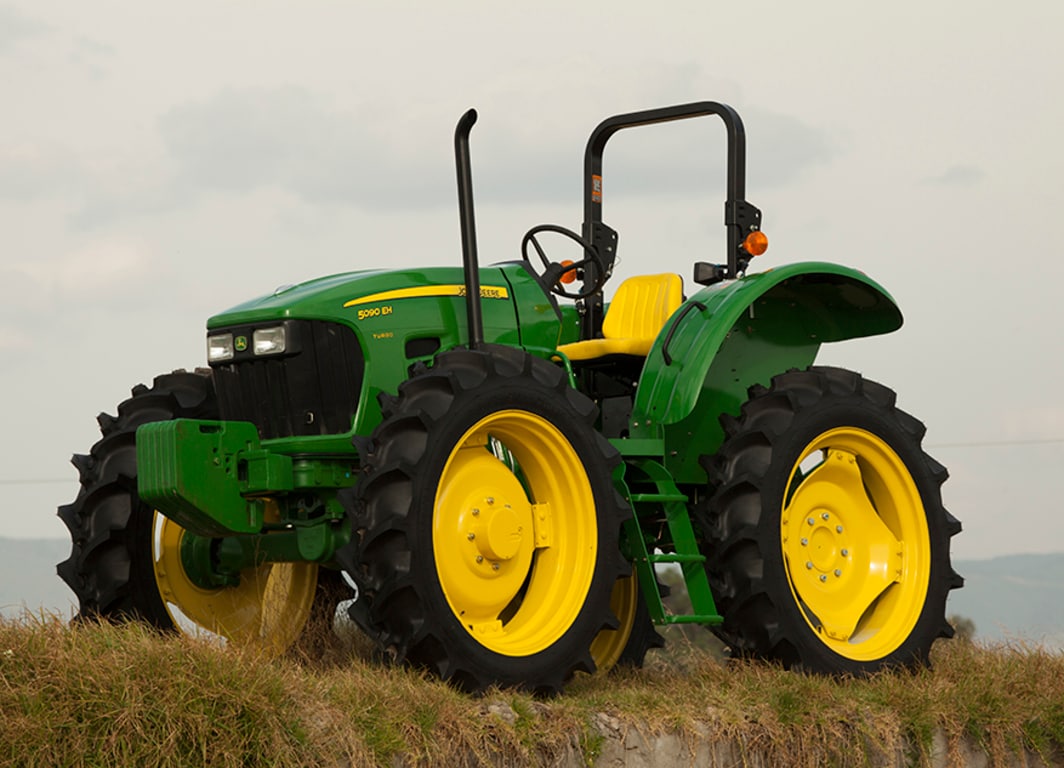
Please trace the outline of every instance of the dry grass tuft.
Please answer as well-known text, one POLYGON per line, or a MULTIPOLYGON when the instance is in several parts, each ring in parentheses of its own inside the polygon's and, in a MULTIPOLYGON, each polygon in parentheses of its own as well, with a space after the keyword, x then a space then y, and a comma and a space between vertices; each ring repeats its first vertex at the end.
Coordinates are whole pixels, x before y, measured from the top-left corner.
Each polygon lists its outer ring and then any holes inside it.
POLYGON ((365 641, 339 641, 323 628, 287 658, 272 660, 192 638, 160 635, 140 626, 78 625, 45 618, 0 623, 0 765, 277 766, 424 765, 541 765, 592 761, 618 733, 677 734, 694 748, 705 742, 729 745, 736 759, 753 765, 834 765, 931 764, 934 750, 945 747, 948 763, 961 764, 967 744, 975 743, 998 766, 1023 749, 1051 762, 1064 740, 1064 657, 1033 648, 946 644, 935 650, 935 669, 839 680, 800 675, 763 664, 723 662, 690 646, 673 656, 653 655, 646 669, 577 679, 564 696, 545 702, 513 691, 493 691, 482 697, 468 697, 417 672, 375 662, 365 641))

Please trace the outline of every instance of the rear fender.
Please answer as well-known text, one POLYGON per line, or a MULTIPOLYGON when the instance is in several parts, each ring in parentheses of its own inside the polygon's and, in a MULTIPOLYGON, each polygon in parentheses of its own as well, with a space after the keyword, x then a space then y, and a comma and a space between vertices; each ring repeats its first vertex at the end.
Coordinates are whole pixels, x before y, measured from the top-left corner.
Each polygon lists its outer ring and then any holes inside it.
POLYGON ((772 376, 791 368, 805 368, 813 362, 821 344, 892 332, 902 325, 902 316, 892 297, 874 281, 858 271, 835 264, 810 262, 789 265, 704 288, 685 302, 669 320, 650 351, 636 392, 630 437, 664 439, 666 465, 678 482, 704 482, 705 475, 698 458, 716 452, 724 438, 719 419, 722 413, 737 415, 751 385, 768 385, 772 376))

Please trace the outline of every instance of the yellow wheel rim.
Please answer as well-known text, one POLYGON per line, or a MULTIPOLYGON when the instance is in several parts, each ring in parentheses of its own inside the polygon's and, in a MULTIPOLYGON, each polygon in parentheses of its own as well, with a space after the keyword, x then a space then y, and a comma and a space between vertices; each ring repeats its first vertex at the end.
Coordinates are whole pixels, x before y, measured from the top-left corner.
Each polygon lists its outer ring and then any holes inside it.
POLYGON ((543 417, 519 409, 494 412, 473 425, 458 441, 444 465, 434 503, 432 542, 437 575, 447 603, 462 626, 483 646, 505 656, 528 656, 546 649, 562 637, 578 617, 592 582, 597 556, 597 526, 593 492, 579 455, 561 431, 543 417))
POLYGON ((634 624, 639 599, 638 582, 634 575, 620 578, 614 583, 610 600, 610 609, 619 622, 617 629, 601 630, 591 645, 591 655, 598 669, 607 671, 618 663, 629 641, 634 624))
POLYGON ((782 550, 790 588, 807 621, 824 644, 842 656, 857 661, 879 660, 899 648, 913 631, 925 602, 931 567, 931 546, 925 511, 914 480, 902 460, 888 444, 874 434, 856 427, 843 427, 824 432, 805 447, 791 474, 781 519, 782 550))
POLYGON ((206 590, 194 584, 185 574, 180 555, 181 539, 186 531, 179 525, 156 512, 153 561, 156 581, 165 606, 176 626, 189 630, 189 622, 193 623, 192 631, 204 631, 218 635, 242 646, 259 648, 271 654, 281 654, 295 643, 307 622, 315 594, 318 565, 313 563, 283 563, 265 564, 242 571, 239 586, 206 590))

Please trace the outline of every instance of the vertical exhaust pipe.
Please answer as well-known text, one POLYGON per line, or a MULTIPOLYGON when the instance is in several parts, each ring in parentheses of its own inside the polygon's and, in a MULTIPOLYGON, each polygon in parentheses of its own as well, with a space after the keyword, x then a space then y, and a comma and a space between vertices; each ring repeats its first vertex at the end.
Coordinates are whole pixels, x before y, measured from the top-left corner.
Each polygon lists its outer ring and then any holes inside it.
POLYGON ((470 109, 459 119, 455 132, 455 149, 459 207, 468 326, 469 348, 475 349, 483 345, 483 324, 481 310, 479 271, 475 224, 469 144, 469 135, 477 119, 476 109, 470 109))

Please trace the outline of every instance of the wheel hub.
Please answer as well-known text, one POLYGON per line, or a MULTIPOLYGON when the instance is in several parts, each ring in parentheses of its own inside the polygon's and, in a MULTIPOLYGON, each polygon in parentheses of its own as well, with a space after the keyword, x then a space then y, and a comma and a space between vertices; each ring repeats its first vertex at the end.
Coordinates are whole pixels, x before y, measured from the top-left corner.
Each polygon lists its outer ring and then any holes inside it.
POLYGON ((495 618, 514 597, 524 582, 532 561, 532 508, 519 481, 506 465, 476 442, 461 450, 450 480, 439 496, 435 521, 436 541, 453 541, 450 551, 461 554, 439 562, 441 579, 448 593, 465 606, 465 620, 475 624, 495 618))
MULTIPOLYGON (((507 503, 500 506, 493 504, 494 499, 487 499, 488 513, 474 516, 477 521, 471 532, 471 540, 475 541, 479 552, 483 557, 496 561, 511 560, 519 551, 523 542, 525 533, 525 525, 511 504, 507 503)), ((526 502, 523 506, 531 508, 526 502)))
POLYGON ((818 577, 828 574, 838 577, 843 575, 849 562, 850 548, 845 526, 841 524, 842 515, 819 508, 814 515, 807 518, 806 524, 811 530, 808 535, 800 537, 800 544, 806 556, 806 569, 813 575, 818 577))

